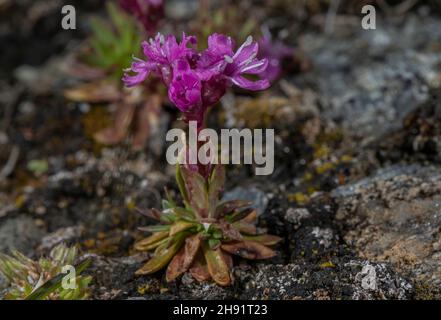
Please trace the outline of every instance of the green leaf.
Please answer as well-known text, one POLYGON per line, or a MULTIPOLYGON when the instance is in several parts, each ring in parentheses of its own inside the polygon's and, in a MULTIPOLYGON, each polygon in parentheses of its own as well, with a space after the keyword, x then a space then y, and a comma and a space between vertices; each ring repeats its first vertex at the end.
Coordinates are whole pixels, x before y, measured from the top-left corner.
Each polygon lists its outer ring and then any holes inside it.
POLYGON ((160 245, 163 240, 169 236, 169 231, 160 231, 162 232, 158 232, 154 233, 150 236, 135 243, 134 248, 139 251, 146 251, 151 250, 155 248, 160 245))
POLYGON ((252 204, 248 201, 240 200, 230 200, 232 201, 227 201, 222 203, 217 206, 215 214, 217 218, 219 218, 232 213, 233 212, 239 209, 242 209, 246 207, 248 207, 252 204))
POLYGON ((153 226, 140 227, 139 230, 144 231, 152 232, 155 233, 155 232, 168 231, 170 230, 170 225, 151 225, 153 226))
POLYGON ((90 22, 91 28, 94 35, 94 40, 98 42, 101 46, 108 45, 113 43, 117 40, 110 27, 104 20, 99 18, 93 17, 90 22))
POLYGON ((244 240, 252 241, 257 242, 266 246, 272 246, 276 244, 282 240, 283 239, 277 236, 266 234, 262 234, 264 235, 250 236, 243 236, 244 240))
MULTIPOLYGON (((237 211, 231 215, 227 217, 227 220, 230 222, 235 222, 243 219, 248 217, 251 214, 255 213, 255 209, 251 208, 246 208, 246 209, 239 211, 237 211)), ((256 217, 257 219, 257 215, 256 213, 256 217)))
POLYGON ((209 179, 209 183, 208 184, 209 188, 208 193, 210 210, 209 217, 214 218, 216 217, 216 208, 219 201, 221 192, 223 192, 224 187, 225 183, 225 171, 224 166, 219 164, 215 166, 211 175, 209 179))
POLYGON ((189 170, 182 165, 181 171, 182 177, 185 184, 185 188, 189 198, 189 202, 191 207, 199 218, 204 218, 208 217, 209 209, 208 191, 206 186, 206 182, 204 178, 197 172, 189 170))
POLYGON ((207 263, 208 270, 211 276, 215 282, 222 286, 226 286, 230 284, 231 280, 229 272, 229 268, 224 256, 223 256, 222 252, 219 248, 214 250, 210 248, 208 244, 204 244, 202 248, 204 253, 205 259, 207 263))
POLYGON ((213 238, 218 239, 222 239, 223 237, 223 232, 221 230, 217 229, 215 229, 214 231, 213 229, 212 236, 213 238))
POLYGON ((162 202, 162 206, 163 210, 172 208, 175 206, 167 200, 163 199, 162 202))
POLYGON ((176 221, 177 219, 177 217, 172 210, 168 209, 164 210, 166 211, 163 211, 160 217, 161 221, 162 221, 165 223, 170 224, 176 221))
POLYGON ((166 274, 166 278, 167 282, 171 282, 182 274, 189 269, 193 262, 199 249, 201 242, 200 238, 197 234, 186 239, 185 245, 174 257, 168 266, 166 274))
POLYGON ((251 241, 241 241, 243 242, 228 243, 221 246, 222 250, 232 254, 237 255, 243 258, 248 259, 266 259, 274 257, 276 254, 274 251, 264 245, 257 242, 251 241))
POLYGON ((156 250, 154 255, 143 267, 136 271, 135 275, 144 275, 154 273, 165 267, 168 263, 178 251, 181 247, 183 243, 186 236, 185 234, 181 233, 173 240, 171 245, 167 246, 161 246, 156 250))
POLYGON ((241 233, 243 234, 252 235, 256 235, 257 233, 257 229, 255 225, 253 224, 247 223, 242 221, 238 221, 233 223, 232 226, 241 233))
POLYGON ((178 233, 189 229, 196 226, 196 224, 191 222, 181 220, 171 225, 170 232, 170 236, 172 236, 178 233))
POLYGON ((107 2, 107 11, 110 18, 110 24, 104 20, 99 18, 95 18, 91 20, 92 37, 88 40, 92 50, 82 58, 86 63, 99 68, 106 72, 111 78, 118 79, 122 76, 123 69, 129 67, 132 59, 132 55, 138 55, 140 52, 140 44, 142 35, 142 31, 140 27, 136 22, 133 17, 127 14, 112 3, 107 2))
MULTIPOLYGON (((66 273, 61 273, 47 281, 42 285, 35 290, 29 295, 24 299, 29 300, 42 300, 52 293, 61 288, 63 278, 68 275, 67 271, 66 273)), ((75 266, 76 274, 78 275, 88 267, 91 263, 91 259, 87 259, 75 266)))
POLYGON ((189 201, 186 189, 184 180, 181 169, 181 165, 177 164, 179 165, 176 165, 176 180, 182 197, 186 206, 188 207, 189 205, 189 201))
POLYGON ((175 215, 181 219, 183 219, 189 221, 194 221, 195 216, 193 211, 180 207, 175 207, 170 210, 175 213, 175 215))
POLYGON ((221 241, 217 239, 209 239, 208 242, 209 246, 211 249, 215 249, 218 248, 221 243, 221 241))
POLYGON ((169 207, 176 207, 177 205, 173 199, 167 188, 164 189, 164 190, 168 204, 171 206, 169 207))

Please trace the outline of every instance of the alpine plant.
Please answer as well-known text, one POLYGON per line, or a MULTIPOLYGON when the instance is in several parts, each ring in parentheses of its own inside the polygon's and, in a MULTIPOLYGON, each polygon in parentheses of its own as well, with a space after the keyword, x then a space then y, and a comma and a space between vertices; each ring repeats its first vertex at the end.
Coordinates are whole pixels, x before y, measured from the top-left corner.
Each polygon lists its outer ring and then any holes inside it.
POLYGON ((9 282, 10 286, 3 298, 9 300, 20 300, 24 299, 33 300, 80 300, 89 298, 89 291, 88 286, 92 279, 90 276, 83 276, 79 275, 87 266, 89 261, 85 260, 79 264, 75 265, 78 251, 75 247, 69 248, 62 244, 52 249, 48 257, 41 258, 37 261, 31 260, 18 251, 13 251, 11 256, 0 253, 0 272, 9 282), (75 282, 75 289, 63 288, 62 284, 63 278, 67 275, 63 273, 63 267, 68 265, 75 266, 76 273, 75 282))
MULTIPOLYGON (((225 179, 225 174, 223 165, 197 165, 177 165, 176 180, 181 194, 183 205, 178 205, 167 192, 167 200, 163 200, 163 210, 150 209, 145 215, 158 221, 158 225, 149 226, 141 229, 152 233, 150 236, 136 243, 134 248, 140 251, 153 251, 153 257, 135 273, 141 275, 154 273, 167 266, 166 278, 169 283, 187 271, 198 281, 213 280, 220 285, 226 286, 233 282, 230 272, 233 265, 232 254, 248 259, 266 259, 277 255, 270 247, 282 240, 278 237, 266 234, 264 230, 256 227, 257 214, 248 202, 239 200, 221 202, 225 179)), ((158 34, 155 38, 141 44, 147 60, 136 59, 122 79, 128 87, 136 86, 151 76, 155 76, 162 80, 168 90, 169 99, 184 115, 184 121, 196 121, 200 131, 203 127, 207 109, 217 103, 230 87, 235 86, 254 91, 266 89, 270 85, 268 79, 259 79, 255 77, 267 68, 268 63, 267 59, 258 59, 258 44, 250 37, 236 51, 234 42, 230 37, 215 33, 208 38, 208 48, 200 53, 196 49, 196 37, 183 35, 180 43, 175 37, 158 34), (248 79, 248 75, 254 76, 254 80, 248 79)))

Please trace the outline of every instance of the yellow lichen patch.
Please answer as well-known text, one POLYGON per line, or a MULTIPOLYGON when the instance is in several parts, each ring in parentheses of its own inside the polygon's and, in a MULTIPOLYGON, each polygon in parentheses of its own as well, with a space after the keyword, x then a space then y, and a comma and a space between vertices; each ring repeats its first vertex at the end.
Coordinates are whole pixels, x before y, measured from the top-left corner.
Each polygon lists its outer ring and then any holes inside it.
POLYGON ((136 209, 136 205, 135 201, 131 198, 129 198, 128 200, 127 198, 126 204, 126 208, 131 211, 135 210, 136 209))
POLYGON ((307 190, 308 194, 311 195, 318 190, 315 189, 317 188, 312 187, 314 186, 309 186, 307 190))
POLYGON ((288 195, 288 200, 292 202, 295 202, 301 205, 303 205, 309 202, 310 199, 309 198, 307 195, 300 192, 296 192, 296 193, 288 195))
POLYGON ((306 172, 303 177, 302 180, 305 181, 311 181, 313 178, 314 177, 313 174, 309 173, 311 172, 306 172))
POLYGON ((323 145, 319 145, 315 146, 314 154, 313 155, 314 159, 317 159, 327 157, 330 153, 330 149, 328 146, 321 144, 323 145))
POLYGON ((331 162, 326 162, 316 167, 315 170, 317 174, 322 174, 326 172, 335 168, 335 164, 331 162))
POLYGON ((320 268, 335 268, 335 264, 332 263, 332 261, 328 261, 320 264, 320 268))
POLYGON ((349 155, 343 155, 340 159, 341 162, 346 163, 350 163, 352 161, 353 157, 349 155))
POLYGON ((150 285, 148 284, 144 284, 139 286, 138 285, 137 292, 141 295, 143 295, 149 291, 150 287, 150 285))

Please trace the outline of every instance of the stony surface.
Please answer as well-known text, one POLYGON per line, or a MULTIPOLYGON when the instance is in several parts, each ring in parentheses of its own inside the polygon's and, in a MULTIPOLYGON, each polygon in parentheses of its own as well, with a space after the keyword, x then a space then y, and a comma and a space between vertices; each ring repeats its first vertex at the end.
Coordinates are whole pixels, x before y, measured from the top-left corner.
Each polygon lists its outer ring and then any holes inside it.
POLYGON ((413 290, 412 285, 406 280, 398 276, 384 264, 372 263, 368 261, 359 261, 351 260, 345 263, 330 266, 302 265, 261 265, 247 279, 243 285, 246 291, 246 295, 252 299, 338 299, 403 299, 410 298, 413 290))
POLYGON ((245 265, 236 267, 233 272, 234 282, 231 287, 224 288, 211 283, 200 283, 193 279, 189 274, 185 274, 177 283, 167 285, 159 277, 133 277, 133 271, 140 265, 141 257, 134 257, 115 259, 108 259, 97 256, 93 256, 93 265, 88 272, 94 275, 97 298, 124 299, 252 299, 283 299, 287 300, 304 299, 353 299, 357 300, 366 299, 408 299, 412 297, 414 289, 411 283, 398 275, 385 264, 359 260, 342 261, 336 265, 290 264, 285 265, 269 264, 258 264, 252 267, 245 265))
POLYGON ((441 33, 441 23, 439 18, 422 15, 411 15, 404 20, 379 20, 375 31, 362 30, 358 22, 353 24, 349 23, 337 26, 331 36, 321 33, 306 34, 299 41, 307 55, 311 58, 314 69, 305 78, 313 85, 318 87, 324 106, 323 110, 327 117, 342 121, 343 126, 355 135, 372 138, 398 126, 406 114, 428 98, 429 87, 440 87, 441 77, 439 65, 441 61, 441 51, 432 49, 438 44, 441 33), (352 41, 345 41, 349 36, 352 41))
POLYGON ((8 253, 12 250, 18 250, 27 254, 29 254, 33 252, 44 234, 44 230, 37 225, 37 221, 27 216, 19 216, 19 217, 8 219, 0 224, 0 252, 8 253))
POLYGON ((438 298, 441 284, 441 209, 441 175, 440 167, 434 166, 406 165, 397 165, 381 170, 372 176, 355 183, 341 187, 333 191, 332 195, 336 200, 338 207, 336 219, 345 225, 346 234, 344 236, 346 242, 354 245, 360 256, 377 261, 386 261, 392 264, 398 271, 413 275, 413 279, 427 286, 433 291, 438 291, 438 298))

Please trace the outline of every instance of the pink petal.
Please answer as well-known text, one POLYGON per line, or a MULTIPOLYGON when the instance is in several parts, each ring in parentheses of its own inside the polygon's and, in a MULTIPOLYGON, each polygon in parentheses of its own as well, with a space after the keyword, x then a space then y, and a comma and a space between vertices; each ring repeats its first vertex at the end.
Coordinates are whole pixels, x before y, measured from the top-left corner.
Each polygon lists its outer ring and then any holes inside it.
POLYGON ((242 76, 238 75, 239 76, 236 76, 231 79, 234 84, 244 89, 255 91, 267 89, 270 85, 269 81, 266 79, 254 81, 249 80, 242 76))

